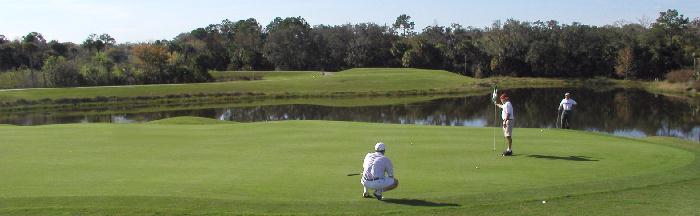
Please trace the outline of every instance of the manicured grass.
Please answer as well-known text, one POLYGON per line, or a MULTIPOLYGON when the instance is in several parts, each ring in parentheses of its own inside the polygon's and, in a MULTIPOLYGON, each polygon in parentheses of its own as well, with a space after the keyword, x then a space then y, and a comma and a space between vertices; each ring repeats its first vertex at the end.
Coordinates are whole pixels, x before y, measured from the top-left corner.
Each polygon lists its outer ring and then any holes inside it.
POLYGON ((211 71, 210 73, 214 79, 218 82, 226 81, 245 80, 278 80, 283 79, 306 78, 313 78, 322 76, 326 74, 335 74, 333 73, 326 73, 315 71, 211 71))
MULTIPOLYGON (((700 164, 697 160, 699 145, 668 138, 630 139, 570 130, 516 128, 514 134, 515 156, 503 158, 492 150, 492 128, 447 127, 318 121, 292 121, 249 123, 223 123, 203 118, 177 118, 144 124, 73 124, 25 127, 0 125, 0 174, 0 215, 159 215, 186 214, 207 215, 272 214, 349 214, 353 215, 384 214, 409 215, 437 214, 458 215, 470 214, 501 215, 525 214, 534 215, 603 215, 632 213, 638 215, 696 214, 699 197, 690 193, 699 189, 700 164), (393 160, 400 185, 397 190, 386 193, 386 201, 362 198, 358 176, 347 176, 361 170, 362 158, 378 140, 388 144, 387 155, 393 160)), ((497 139, 497 147, 502 150, 502 139, 497 139)))
POLYGON ((111 106, 127 104, 147 104, 153 106, 176 103, 189 103, 205 101, 209 103, 219 103, 247 98, 286 98, 313 97, 317 98, 328 97, 407 96, 465 93, 469 94, 488 93, 494 83, 498 83, 503 89, 514 88, 578 87, 605 88, 621 87, 626 88, 641 88, 654 92, 669 93, 674 95, 697 96, 697 94, 687 93, 683 87, 664 87, 654 82, 627 81, 598 78, 585 80, 579 79, 518 78, 510 77, 494 77, 483 79, 475 79, 440 70, 432 70, 397 68, 358 68, 335 73, 304 71, 276 72, 267 71, 259 72, 211 72, 213 76, 219 80, 236 80, 242 77, 250 77, 254 74, 262 80, 207 83, 95 87, 43 89, 22 89, 0 90, 0 103, 5 107, 30 107, 34 108, 55 107, 64 104, 87 106, 111 106))
POLYGON ((343 95, 348 96, 408 94, 413 95, 458 92, 480 92, 487 93, 493 82, 500 81, 507 87, 550 87, 563 85, 567 82, 560 80, 529 78, 506 78, 474 79, 445 71, 396 68, 366 68, 362 69, 353 69, 324 76, 316 76, 321 72, 288 72, 267 73, 271 74, 282 74, 274 78, 264 80, 190 84, 145 85, 133 86, 95 87, 75 88, 0 90, 0 102, 13 102, 21 99, 26 101, 53 100, 69 98, 94 98, 101 97, 106 98, 165 97, 170 95, 225 94, 243 94, 252 93, 270 96, 320 96, 343 95))

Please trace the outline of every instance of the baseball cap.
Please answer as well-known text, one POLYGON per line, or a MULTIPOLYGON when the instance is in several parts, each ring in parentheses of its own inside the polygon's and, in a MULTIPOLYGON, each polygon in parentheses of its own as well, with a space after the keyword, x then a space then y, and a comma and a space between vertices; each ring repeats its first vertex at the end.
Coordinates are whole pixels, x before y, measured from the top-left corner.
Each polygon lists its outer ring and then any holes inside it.
POLYGON ((566 95, 564 96, 570 96, 570 93, 568 92, 564 94, 566 95))
POLYGON ((384 143, 382 142, 378 142, 375 146, 375 151, 385 151, 385 147, 386 148, 384 143))

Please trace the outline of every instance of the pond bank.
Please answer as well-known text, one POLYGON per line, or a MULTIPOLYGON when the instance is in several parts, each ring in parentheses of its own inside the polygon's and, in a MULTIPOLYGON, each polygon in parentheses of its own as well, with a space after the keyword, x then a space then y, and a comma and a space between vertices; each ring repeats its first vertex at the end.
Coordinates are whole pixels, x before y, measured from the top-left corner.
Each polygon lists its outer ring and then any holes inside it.
MULTIPOLYGON (((260 73, 262 80, 209 83, 95 87, 40 89, 22 89, 0 90, 0 110, 24 110, 90 107, 153 107, 192 104, 212 104, 233 103, 248 100, 273 99, 329 99, 355 97, 418 97, 465 94, 487 94, 496 82, 503 89, 526 88, 575 88, 579 87, 596 88, 640 88, 648 91, 684 97, 698 97, 697 91, 688 91, 681 85, 668 85, 661 82, 649 82, 616 80, 603 78, 585 79, 522 78, 506 77, 495 77, 480 79, 466 77, 444 71, 432 70, 389 68, 391 69, 376 68, 372 69, 354 69, 337 73, 332 76, 316 76, 321 72, 296 72, 260 73)), ((237 73, 235 72, 218 72, 222 73, 237 73)))

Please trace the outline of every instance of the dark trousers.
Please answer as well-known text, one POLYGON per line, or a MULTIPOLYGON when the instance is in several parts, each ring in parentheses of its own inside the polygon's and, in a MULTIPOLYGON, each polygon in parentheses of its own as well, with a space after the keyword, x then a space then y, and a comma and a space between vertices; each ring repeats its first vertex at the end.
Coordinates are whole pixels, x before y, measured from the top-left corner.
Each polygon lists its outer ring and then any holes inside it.
POLYGON ((564 110, 561 117, 561 127, 565 129, 570 129, 570 124, 572 116, 572 110, 564 110))

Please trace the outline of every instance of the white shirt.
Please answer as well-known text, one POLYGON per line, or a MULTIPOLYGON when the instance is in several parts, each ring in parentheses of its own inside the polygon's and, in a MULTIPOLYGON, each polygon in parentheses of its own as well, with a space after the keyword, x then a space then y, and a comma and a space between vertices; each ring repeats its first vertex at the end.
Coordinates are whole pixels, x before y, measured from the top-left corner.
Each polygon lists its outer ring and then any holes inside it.
POLYGON ((391 161, 381 153, 377 152, 370 152, 365 156, 363 164, 363 178, 366 180, 374 180, 380 178, 385 178, 385 173, 390 177, 394 176, 393 170, 393 166, 391 161))
POLYGON ((572 99, 568 99, 564 98, 560 103, 559 108, 560 110, 563 106, 563 110, 567 110, 568 111, 572 110, 572 109, 574 105, 577 105, 577 102, 572 99))
POLYGON ((508 113, 510 116, 510 118, 508 119, 514 120, 514 114, 512 104, 511 105, 510 101, 507 101, 503 104, 502 105, 498 105, 501 109, 502 107, 502 119, 505 120, 508 118, 508 113))

